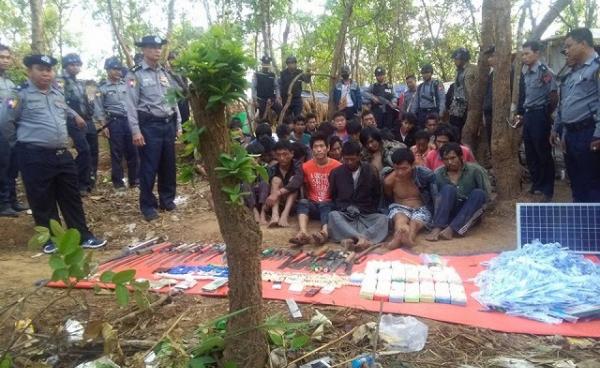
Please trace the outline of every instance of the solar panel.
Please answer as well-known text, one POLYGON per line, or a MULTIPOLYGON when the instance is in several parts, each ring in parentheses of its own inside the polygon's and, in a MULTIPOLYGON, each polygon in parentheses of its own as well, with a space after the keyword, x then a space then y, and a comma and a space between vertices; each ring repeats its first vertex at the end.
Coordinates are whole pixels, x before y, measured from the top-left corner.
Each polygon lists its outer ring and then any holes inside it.
POLYGON ((600 254, 600 203, 518 203, 516 208, 517 230, 517 245, 520 247, 538 238, 542 243, 552 243, 557 242, 573 251, 580 253, 587 253, 600 254))

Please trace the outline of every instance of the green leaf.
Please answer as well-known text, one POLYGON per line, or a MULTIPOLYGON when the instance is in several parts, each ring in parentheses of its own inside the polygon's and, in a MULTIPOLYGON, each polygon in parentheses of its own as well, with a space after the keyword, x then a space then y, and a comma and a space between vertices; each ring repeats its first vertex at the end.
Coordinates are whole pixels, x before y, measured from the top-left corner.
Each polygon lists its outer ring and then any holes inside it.
POLYGON ((132 281, 135 276, 136 272, 136 270, 132 269, 128 269, 119 272, 114 275, 112 279, 112 282, 116 284, 123 284, 132 281))
POLYGON ((12 368, 13 366, 12 356, 10 354, 6 354, 6 356, 0 362, 0 368, 12 368))
POLYGON ((116 284, 115 288, 115 292, 118 304, 123 307, 128 305, 129 301, 129 290, 124 286, 120 284, 116 284))
POLYGON ((78 280, 84 279, 86 275, 83 271, 79 264, 73 264, 69 266, 69 276, 74 277, 78 280))
POLYGON ((131 285, 136 289, 142 291, 146 291, 149 289, 150 285, 148 280, 143 280, 145 281, 132 281, 131 285))
POLYGON ((54 270, 60 269, 67 268, 67 266, 61 255, 55 253, 50 256, 49 263, 50 267, 54 270))
POLYGON ((80 236, 79 232, 75 229, 70 228, 66 231, 64 235, 60 238, 57 244, 58 250, 61 254, 66 255, 73 253, 79 249, 81 245, 80 236))
POLYGON ((284 346, 284 340, 283 336, 280 332, 272 330, 268 330, 267 332, 269 337, 273 344, 277 346, 282 347, 284 346))
POLYGON ((229 361, 225 363, 223 367, 226 368, 238 368, 238 365, 234 362, 229 361))
POLYGON ((291 349, 296 350, 297 350, 305 346, 310 340, 309 336, 305 335, 298 335, 300 336, 295 336, 292 340, 290 344, 291 349))
POLYGON ((205 368, 209 365, 216 363, 216 360, 212 357, 208 355, 203 355, 193 358, 190 362, 190 368, 205 368))
POLYGON ((66 283, 68 282, 69 272, 70 271, 66 268, 63 268, 59 269, 55 269, 53 273, 51 279, 53 281, 63 281, 66 283))
POLYGON ((44 227, 39 226, 35 226, 37 227, 34 227, 35 234, 29 239, 28 244, 28 248, 32 249, 33 250, 42 247, 50 238, 50 234, 49 229, 44 227))
POLYGON ((193 350, 194 356, 199 356, 207 354, 214 351, 219 351, 223 350, 225 345, 224 338, 220 336, 212 335, 214 336, 209 336, 201 341, 193 350))
POLYGON ((100 275, 100 281, 104 283, 108 283, 112 282, 112 280, 115 274, 115 272, 109 270, 104 272, 100 275))
POLYGON ((58 221, 54 220, 55 219, 50 219, 50 228, 52 232, 53 235, 57 237, 61 237, 65 234, 65 230, 58 221))
POLYGON ((85 253, 83 249, 79 246, 74 252, 69 254, 65 256, 64 261, 67 264, 72 265, 81 263, 84 258, 85 253))
POLYGON ((144 310, 149 308, 150 304, 144 292, 143 292, 138 289, 135 289, 133 295, 134 293, 134 299, 139 308, 144 310))

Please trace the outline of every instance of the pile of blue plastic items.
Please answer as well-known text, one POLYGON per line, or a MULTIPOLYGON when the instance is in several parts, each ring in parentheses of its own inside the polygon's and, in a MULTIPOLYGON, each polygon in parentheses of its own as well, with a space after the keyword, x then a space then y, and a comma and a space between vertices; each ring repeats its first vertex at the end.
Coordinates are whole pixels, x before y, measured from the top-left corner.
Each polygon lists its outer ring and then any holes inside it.
POLYGON ((217 278, 228 278, 228 267, 224 266, 208 265, 204 265, 200 266, 177 266, 170 269, 166 272, 167 274, 180 275, 191 274, 217 278))
POLYGON ((473 293, 473 297, 486 308, 547 323, 556 324, 566 321, 575 322, 580 319, 598 317, 600 310, 600 265, 562 247, 559 243, 542 244, 537 240, 516 250, 503 252, 483 265, 487 268, 476 276, 475 283, 479 288, 479 292, 473 293))

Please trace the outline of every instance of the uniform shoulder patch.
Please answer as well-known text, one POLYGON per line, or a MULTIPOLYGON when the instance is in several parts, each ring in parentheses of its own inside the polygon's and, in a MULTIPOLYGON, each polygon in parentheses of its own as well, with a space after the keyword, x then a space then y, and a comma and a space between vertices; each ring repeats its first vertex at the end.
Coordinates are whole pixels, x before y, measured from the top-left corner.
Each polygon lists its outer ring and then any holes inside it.
POLYGON ((134 73, 142 69, 142 68, 141 64, 136 64, 138 65, 135 65, 131 68, 130 69, 131 72, 134 73))

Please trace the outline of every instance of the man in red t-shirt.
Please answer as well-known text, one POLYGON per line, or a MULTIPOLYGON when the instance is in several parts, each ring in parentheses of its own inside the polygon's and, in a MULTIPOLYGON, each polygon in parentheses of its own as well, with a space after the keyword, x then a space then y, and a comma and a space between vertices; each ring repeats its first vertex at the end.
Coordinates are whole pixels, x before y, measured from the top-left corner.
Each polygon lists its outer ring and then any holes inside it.
MULTIPOLYGON (((434 135, 435 137, 435 143, 436 149, 429 152, 425 158, 425 166, 433 171, 445 165, 439 152, 441 148, 446 144, 450 142, 456 142, 454 133, 450 127, 443 125, 437 128, 434 135)), ((476 160, 470 149, 466 146, 460 145, 462 152, 462 157, 464 162, 469 162, 476 163, 476 160)))
POLYGON ((329 212, 332 210, 332 200, 329 187, 329 175, 331 171, 341 165, 339 161, 329 158, 328 155, 329 147, 327 137, 321 134, 317 134, 312 137, 310 142, 313 158, 302 165, 302 169, 304 174, 304 190, 305 197, 298 202, 297 211, 300 230, 296 236, 289 241, 294 244, 301 245, 310 243, 311 239, 307 229, 309 218, 319 219, 321 224, 321 230, 311 236, 315 244, 320 245, 326 242, 328 238, 327 225, 329 212))

